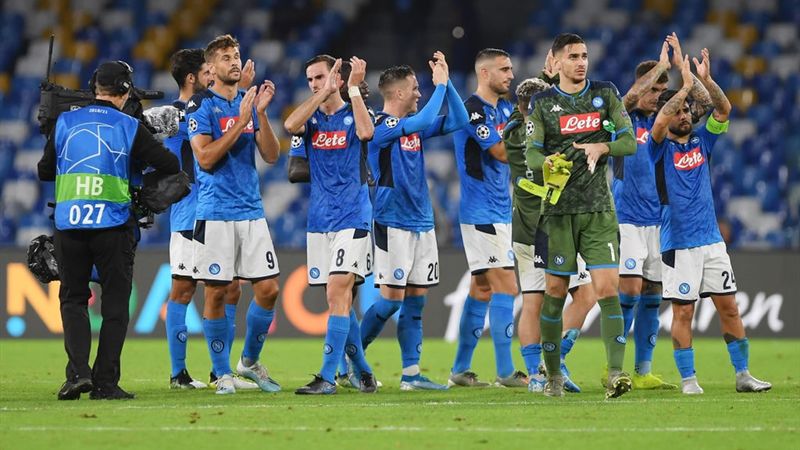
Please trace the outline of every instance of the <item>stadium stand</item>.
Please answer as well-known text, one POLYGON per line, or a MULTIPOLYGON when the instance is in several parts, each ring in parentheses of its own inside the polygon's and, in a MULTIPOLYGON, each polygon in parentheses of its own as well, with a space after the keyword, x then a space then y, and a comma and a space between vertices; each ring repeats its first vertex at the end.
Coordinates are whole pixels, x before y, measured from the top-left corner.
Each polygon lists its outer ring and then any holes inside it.
MULTIPOLYGON (((57 34, 52 77, 55 82, 71 88, 84 87, 98 61, 123 58, 135 67, 135 85, 166 91, 165 102, 178 94, 167 68, 168 56, 178 48, 203 47, 215 34, 230 33, 240 40, 243 57, 256 61, 256 77, 273 79, 279 89, 268 113, 278 125, 292 107, 308 96, 302 63, 317 53, 326 52, 343 56, 355 54, 367 60, 373 93, 369 104, 378 108, 377 77, 382 68, 405 62, 426 72, 425 60, 437 48, 448 54, 453 82, 465 98, 475 87, 471 64, 476 50, 489 46, 505 48, 512 54, 517 80, 539 73, 553 36, 562 31, 576 31, 590 43, 590 78, 613 80, 623 93, 633 82, 633 69, 640 60, 657 58, 660 42, 668 32, 677 31, 685 52, 696 56, 704 45, 711 50, 714 76, 735 105, 730 133, 722 138, 712 161, 712 179, 718 216, 731 225, 731 248, 800 248, 800 61, 800 0, 762 0, 758 2, 719 0, 571 0, 555 3, 540 1, 458 2, 454 0, 328 1, 229 0, 223 3, 213 0, 51 0, 47 1, 5 0, 0 15, 0 245, 26 245, 31 238, 50 229, 47 204, 53 197, 53 187, 36 181, 36 164, 44 144, 35 119, 39 98, 39 84, 45 74, 49 33, 57 34)), ((277 247, 304 248, 308 187, 287 183, 285 154, 274 166, 259 165, 266 213, 277 247)), ((433 141, 427 156, 440 245, 461 245, 457 216, 459 191, 450 138, 433 141)), ((164 245, 169 241, 168 214, 160 215, 154 227, 143 234, 142 245, 164 245)), ((430 78, 419 77, 422 91, 430 93, 430 78)), ((283 148, 289 149, 287 136, 281 136, 283 148)))

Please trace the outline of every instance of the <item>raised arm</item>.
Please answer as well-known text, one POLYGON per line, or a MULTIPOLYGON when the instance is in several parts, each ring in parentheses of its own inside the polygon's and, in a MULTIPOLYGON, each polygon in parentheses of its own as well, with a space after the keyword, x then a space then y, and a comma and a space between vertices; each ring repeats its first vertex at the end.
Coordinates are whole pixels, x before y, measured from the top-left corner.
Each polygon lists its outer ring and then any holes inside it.
POLYGON ((457 130, 463 127, 469 122, 468 114, 460 96, 453 84, 452 80, 448 80, 447 86, 446 99, 448 110, 444 123, 444 133, 446 134, 457 130))
POLYGON ((416 114, 408 118, 405 122, 403 132, 408 134, 425 130, 434 123, 437 118, 447 91, 448 75, 445 68, 440 64, 436 64, 429 62, 433 75, 433 82, 435 86, 435 91, 425 106, 416 114))
POLYGON ((371 140, 374 134, 374 123, 370 115, 363 98, 362 98, 359 86, 364 79, 366 74, 366 61, 353 56, 350 60, 352 68, 348 80, 348 91, 351 101, 356 129, 356 134, 361 141, 367 141, 371 140))
MULTIPOLYGON (((693 116, 698 118, 704 115, 713 106, 708 92, 698 78, 693 76, 694 82, 689 94, 693 100, 691 107, 693 116)), ((673 49, 673 66, 680 67, 684 58, 677 35, 673 32, 672 34, 667 36, 667 41, 673 49)))
POLYGON ((275 84, 271 81, 265 80, 259 89, 258 94, 255 101, 256 105, 256 111, 259 128, 255 136, 257 147, 263 161, 272 164, 276 162, 278 158, 280 147, 279 142, 271 126, 266 110, 275 93, 275 84))
POLYGON ((331 69, 329 73, 327 81, 323 89, 321 89, 315 94, 300 104, 286 119, 283 126, 290 135, 299 135, 304 133, 305 129, 305 124, 324 101, 330 95, 338 90, 341 77, 339 70, 341 66, 341 59, 337 59, 331 69))
POLYGON ((698 61, 696 57, 693 60, 700 81, 708 92, 714 109, 713 116, 716 121, 723 123, 727 121, 731 110, 731 106, 730 102, 722 90, 712 78, 710 72, 710 58, 708 49, 704 48, 701 53, 702 55, 702 61, 698 61))
POLYGON ((660 76, 670 68, 669 56, 668 52, 669 48, 669 43, 665 40, 662 45, 660 56, 657 64, 645 74, 637 79, 623 98, 623 103, 626 110, 631 111, 636 108, 637 103, 642 96, 649 91, 656 82, 660 76))
POLYGON ((681 65, 681 71, 683 82, 682 88, 665 104, 660 109, 656 117, 650 133, 650 137, 655 143, 660 144, 666 136, 669 123, 672 118, 683 106, 694 81, 691 72, 687 55, 681 65))

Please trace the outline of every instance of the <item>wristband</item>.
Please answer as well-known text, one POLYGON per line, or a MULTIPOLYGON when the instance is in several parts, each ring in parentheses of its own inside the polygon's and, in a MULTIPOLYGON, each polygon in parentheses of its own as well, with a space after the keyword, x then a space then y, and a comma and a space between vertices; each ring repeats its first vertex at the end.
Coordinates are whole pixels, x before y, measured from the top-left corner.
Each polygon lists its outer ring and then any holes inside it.
POLYGON ((360 97, 361 95, 360 88, 357 86, 349 86, 348 89, 348 94, 351 98, 356 97, 360 97))

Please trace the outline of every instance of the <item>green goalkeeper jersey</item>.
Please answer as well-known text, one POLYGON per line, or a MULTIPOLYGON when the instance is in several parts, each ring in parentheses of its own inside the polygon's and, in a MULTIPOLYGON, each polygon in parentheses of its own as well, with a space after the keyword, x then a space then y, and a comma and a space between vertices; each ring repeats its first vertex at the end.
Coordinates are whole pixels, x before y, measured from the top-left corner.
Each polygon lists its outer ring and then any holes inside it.
POLYGON ((526 130, 531 130, 531 126, 519 110, 515 109, 506 125, 503 138, 513 186, 512 241, 528 245, 534 245, 535 234, 540 215, 541 198, 521 188, 517 184, 518 178, 525 178, 539 185, 543 184, 542 166, 545 156, 538 152, 530 154, 534 159, 529 165, 526 159, 526 130))
POLYGON ((526 148, 526 159, 530 168, 541 171, 541 158, 536 157, 537 152, 544 156, 561 153, 574 163, 568 180, 557 204, 543 203, 542 215, 559 215, 611 211, 615 210, 607 179, 607 155, 600 158, 593 173, 589 169, 584 151, 573 148, 573 143, 601 143, 626 138, 611 149, 618 156, 635 153, 636 147, 631 121, 624 107, 618 90, 611 82, 587 80, 585 88, 576 94, 567 94, 555 86, 534 96, 531 102, 533 111, 528 118, 530 122, 526 148))

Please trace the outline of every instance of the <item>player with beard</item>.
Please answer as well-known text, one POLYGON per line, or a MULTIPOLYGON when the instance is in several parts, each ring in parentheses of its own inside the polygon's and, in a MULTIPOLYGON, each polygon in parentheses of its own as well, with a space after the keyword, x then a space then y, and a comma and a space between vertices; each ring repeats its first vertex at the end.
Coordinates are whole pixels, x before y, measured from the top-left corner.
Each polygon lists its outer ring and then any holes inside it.
POLYGON ((494 346, 497 375, 495 382, 498 386, 525 387, 529 382, 524 372, 514 370, 511 351, 514 324, 513 307, 518 290, 514 268, 514 256, 511 243, 511 201, 509 193, 509 169, 505 147, 502 137, 503 130, 515 106, 503 96, 507 95, 514 77, 512 63, 508 53, 501 49, 487 48, 479 51, 475 59, 475 68, 478 84, 477 90, 464 102, 470 121, 468 125, 454 133, 454 145, 461 190, 459 220, 467 261, 472 274, 469 292, 462 311, 459 330, 459 344, 448 382, 450 386, 482 387, 490 384, 479 380, 477 375, 470 370, 473 354, 483 330, 487 309, 489 310, 490 330, 494 346))
POLYGON ((709 51, 703 48, 701 61, 693 58, 698 78, 709 93, 714 109, 706 124, 693 131, 691 110, 687 98, 693 83, 688 56, 682 61, 681 70, 683 85, 681 90, 664 92, 659 99, 660 109, 652 126, 649 143, 649 152, 654 163, 657 188, 662 207, 662 220, 660 234, 664 300, 672 302, 673 319, 671 330, 675 361, 682 378, 682 390, 684 394, 702 394, 703 390, 698 383, 695 370, 691 327, 697 300, 710 296, 719 314, 722 332, 735 371, 737 392, 759 392, 769 390, 772 384, 754 378, 748 371, 749 344, 735 299, 737 288, 732 266, 716 220, 708 161, 717 138, 728 130, 731 104, 721 89, 711 77, 709 51))
POLYGON ((213 371, 218 378, 216 394, 233 394, 236 390, 229 358, 228 327, 224 309, 225 287, 237 278, 252 282, 255 296, 247 312, 247 328, 242 356, 237 365, 237 372, 257 383, 262 390, 270 392, 280 390, 280 386, 270 378, 266 369, 258 360, 274 314, 274 307, 278 294, 278 263, 264 214, 254 156, 256 148, 264 162, 273 163, 278 159, 279 143, 270 125, 266 110, 275 92, 274 83, 266 81, 245 91, 238 88, 242 72, 238 42, 228 34, 212 40, 205 50, 205 59, 213 68, 214 86, 193 97, 187 106, 188 121, 187 126, 197 166, 198 198, 194 230, 193 277, 206 283, 203 327, 211 355, 213 371))

